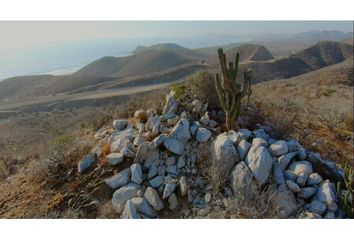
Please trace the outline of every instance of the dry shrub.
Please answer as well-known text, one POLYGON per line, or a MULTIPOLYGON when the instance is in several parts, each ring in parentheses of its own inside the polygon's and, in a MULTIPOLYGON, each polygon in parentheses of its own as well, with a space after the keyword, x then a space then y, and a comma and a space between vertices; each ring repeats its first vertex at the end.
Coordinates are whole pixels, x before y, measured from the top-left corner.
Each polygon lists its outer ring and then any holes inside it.
POLYGON ((245 218, 249 219, 272 218, 276 218, 275 210, 272 206, 272 202, 275 196, 277 191, 276 186, 270 185, 264 187, 258 186, 254 187, 252 196, 250 198, 249 190, 251 189, 246 189, 247 192, 241 191, 234 193, 234 197, 231 198, 230 205, 230 214, 231 218, 245 218))
POLYGON ((104 158, 108 155, 110 154, 110 145, 107 143, 106 143, 102 145, 101 148, 101 157, 104 158))
POLYGON ((111 201, 107 201, 106 203, 100 205, 98 209, 98 218, 102 218, 107 219, 117 218, 117 214, 118 215, 114 210, 111 201))

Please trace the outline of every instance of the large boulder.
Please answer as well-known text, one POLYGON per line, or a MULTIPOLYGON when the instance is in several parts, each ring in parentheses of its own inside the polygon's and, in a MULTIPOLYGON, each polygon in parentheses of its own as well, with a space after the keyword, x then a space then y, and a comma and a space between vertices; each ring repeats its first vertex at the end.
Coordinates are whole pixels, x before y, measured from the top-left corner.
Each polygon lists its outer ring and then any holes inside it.
POLYGON ((258 146, 260 145, 256 146, 252 146, 247 155, 245 161, 252 172, 254 176, 255 179, 257 180, 258 184, 262 185, 266 183, 267 180, 272 169, 273 163, 273 159, 269 152, 268 151, 264 146, 258 146))
POLYGON ((235 167, 232 171, 230 179, 231 184, 233 192, 235 196, 239 197, 240 193, 245 199, 251 199, 253 196, 254 191, 254 186, 252 182, 253 177, 251 172, 245 162, 241 161, 235 167))
POLYGON ((116 212, 120 214, 124 209, 126 202, 134 197, 136 197, 139 189, 137 187, 130 185, 128 185, 120 188, 114 192, 112 199, 112 201, 113 207, 116 212))
POLYGON ((157 192, 154 188, 150 187, 149 187, 145 190, 144 197, 151 206, 157 211, 159 211, 163 209, 164 207, 164 205, 157 192))
POLYGON ((227 176, 228 176, 233 167, 240 161, 240 158, 234 145, 234 143, 229 137, 227 134, 224 133, 217 136, 213 143, 213 150, 215 155, 215 159, 214 159, 216 167, 220 168, 220 174, 227 176))
POLYGON ((129 183, 131 172, 129 168, 123 170, 117 174, 107 179, 105 179, 105 182, 110 188, 115 189, 116 189, 125 185, 129 183))
POLYGON ((274 198, 273 202, 273 206, 277 214, 280 218, 286 218, 293 214, 297 211, 298 207, 296 199, 294 193, 290 190, 286 190, 282 191, 278 191, 274 198))

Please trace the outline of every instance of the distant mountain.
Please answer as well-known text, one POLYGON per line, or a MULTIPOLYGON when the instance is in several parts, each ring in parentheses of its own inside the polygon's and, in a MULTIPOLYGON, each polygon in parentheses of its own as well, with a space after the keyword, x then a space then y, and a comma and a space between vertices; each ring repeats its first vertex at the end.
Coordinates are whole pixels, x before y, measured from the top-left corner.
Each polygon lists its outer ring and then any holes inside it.
POLYGON ((320 42, 313 46, 290 56, 290 57, 273 60, 264 61, 246 62, 240 65, 242 69, 252 68, 254 82, 259 82, 277 79, 289 78, 295 76, 306 73, 331 65, 339 63, 353 56, 353 46, 344 43, 324 41, 326 42, 320 42))
POLYGON ((201 60, 202 56, 192 50, 180 46, 176 44, 160 44, 150 47, 139 47, 135 50, 133 55, 126 57, 105 57, 95 61, 74 73, 74 76, 115 77, 126 77, 134 75, 146 74, 162 70, 180 65, 198 61, 201 60))
POLYGON ((297 39, 303 41, 341 41, 345 39, 352 38, 353 36, 353 32, 330 31, 329 31, 311 31, 307 32, 304 32, 293 35, 287 39, 292 40, 293 40, 297 39))

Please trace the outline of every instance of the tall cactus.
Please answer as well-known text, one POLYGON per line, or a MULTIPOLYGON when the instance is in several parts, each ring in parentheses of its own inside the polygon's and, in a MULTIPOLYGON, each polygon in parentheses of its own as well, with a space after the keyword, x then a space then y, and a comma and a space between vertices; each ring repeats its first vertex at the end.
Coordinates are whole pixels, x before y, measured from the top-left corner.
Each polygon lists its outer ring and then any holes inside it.
POLYGON ((251 89, 251 70, 249 69, 244 72, 244 79, 243 86, 237 83, 238 68, 239 62, 239 53, 236 54, 235 58, 235 62, 230 61, 227 67, 226 57, 224 53, 222 48, 218 48, 218 55, 222 78, 221 78, 218 72, 215 79, 216 83, 216 90, 219 97, 220 104, 224 111, 226 115, 226 124, 227 130, 236 129, 238 128, 237 120, 237 116, 239 115, 241 103, 241 99, 248 94, 248 100, 252 92, 251 89))
POLYGON ((345 167, 344 176, 344 185, 346 186, 343 186, 342 182, 339 181, 337 184, 337 191, 341 205, 341 206, 346 213, 350 218, 354 218, 354 195, 353 197, 354 189, 354 169, 348 165, 345 167))

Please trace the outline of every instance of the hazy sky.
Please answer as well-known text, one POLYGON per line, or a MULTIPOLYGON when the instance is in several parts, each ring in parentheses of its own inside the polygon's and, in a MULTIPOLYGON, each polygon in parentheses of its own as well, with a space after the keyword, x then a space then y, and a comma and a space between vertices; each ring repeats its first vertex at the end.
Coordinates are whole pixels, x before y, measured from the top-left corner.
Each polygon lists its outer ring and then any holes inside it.
POLYGON ((353 27, 352 22, 340 22, 336 21, 328 22, 321 21, 311 22, 296 21, 290 22, 280 21, 276 22, 244 21, 233 21, 229 22, 219 21, 208 22, 188 21, 147 21, 143 21, 96 22, 63 22, 48 21, 38 22, 10 22, 0 21, 0 55, 4 55, 9 54, 33 47, 44 46, 69 42, 85 40, 122 38, 170 37, 179 37, 220 34, 227 35, 232 35, 247 36, 264 33, 288 34, 314 30, 329 30, 352 31, 353 27))

